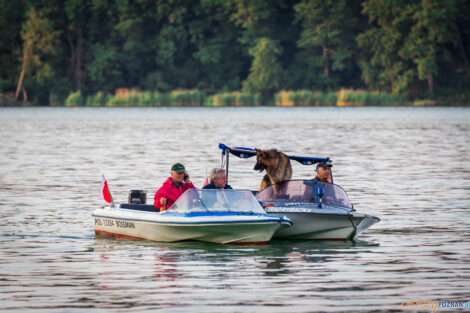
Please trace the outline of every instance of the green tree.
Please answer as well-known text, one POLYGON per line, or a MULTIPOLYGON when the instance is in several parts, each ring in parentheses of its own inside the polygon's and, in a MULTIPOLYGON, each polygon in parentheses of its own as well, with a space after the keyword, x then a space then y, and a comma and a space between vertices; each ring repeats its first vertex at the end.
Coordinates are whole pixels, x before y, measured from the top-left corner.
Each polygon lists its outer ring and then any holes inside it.
POLYGON ((145 37, 149 38, 148 45, 151 49, 152 56, 149 60, 153 66, 150 67, 150 71, 146 71, 143 84, 147 86, 152 86, 161 91, 167 91, 172 89, 185 88, 192 88, 197 82, 200 76, 198 65, 192 56, 194 52, 194 47, 191 42, 191 31, 189 25, 196 20, 194 11, 195 7, 199 7, 200 3, 194 3, 191 7, 186 0, 159 0, 154 2, 153 14, 148 17, 152 19, 153 32, 145 37))
POLYGON ((459 41, 457 24, 458 14, 457 0, 448 0, 444 1, 436 0, 423 0, 413 5, 414 13, 411 17, 413 25, 410 32, 404 42, 403 47, 400 51, 400 56, 406 60, 412 60, 416 65, 419 80, 427 80, 429 93, 434 93, 435 89, 435 78, 438 74, 439 62, 443 60, 449 60, 451 57, 451 48, 457 48, 459 41))
POLYGON ((33 8, 31 8, 27 14, 27 20, 22 29, 21 33, 21 37, 24 41, 23 46, 23 54, 21 70, 15 95, 15 99, 18 99, 20 91, 23 91, 24 96, 23 101, 27 101, 27 94, 23 84, 24 79, 26 75, 31 75, 34 81, 40 84, 52 76, 53 72, 52 68, 45 58, 49 55, 53 55, 55 52, 55 48, 59 34, 59 32, 54 30, 53 29, 49 20, 45 19, 42 15, 33 8))
POLYGON ((363 78, 368 85, 375 86, 389 85, 391 90, 396 93, 408 90, 419 81, 426 81, 428 92, 435 93, 435 79, 439 72, 439 68, 443 61, 450 60, 454 51, 458 50, 459 42, 459 33, 457 25, 459 14, 459 0, 448 0, 444 1, 432 0, 409 1, 401 0, 392 2, 384 0, 368 0, 363 3, 364 8, 363 12, 369 16, 369 21, 377 25, 357 37, 359 46, 364 49, 366 55, 370 53, 370 59, 366 57, 362 61, 363 78))
POLYGON ((25 5, 23 0, 17 1, 0 1, 0 29, 0 92, 5 91, 14 92, 17 84, 18 67, 20 63, 18 52, 21 50, 22 42, 20 34, 22 25, 25 19, 24 6, 25 5))
MULTIPOLYGON (((245 90, 260 90, 263 102, 267 101, 273 91, 270 86, 267 90, 267 85, 277 85, 279 89, 281 85, 281 75, 277 72, 280 72, 283 65, 287 67, 292 63, 292 59, 295 54, 295 41, 298 34, 294 32, 295 28, 292 25, 293 18, 292 1, 282 0, 265 1, 263 0, 233 0, 224 2, 231 13, 230 20, 241 29, 241 35, 238 40, 242 50, 243 55, 250 55, 253 57, 249 74, 245 81, 242 85, 245 90), (271 77, 263 83, 258 80, 264 75, 259 71, 265 64, 268 71, 264 77, 271 77), (267 67, 269 62, 275 64, 274 68, 267 67)), ((282 85, 291 80, 282 78, 282 85)), ((241 69, 242 73, 246 69, 241 69)))
POLYGON ((251 46, 256 42, 256 40, 262 37, 270 37, 274 35, 273 30, 275 29, 273 26, 276 20, 276 9, 282 6, 283 2, 279 0, 270 1, 258 0, 234 0, 232 1, 227 1, 226 4, 230 9, 232 13, 231 15, 231 19, 236 25, 241 27, 244 30, 240 39, 243 44, 247 44, 251 46))
MULTIPOLYGON (((357 23, 351 10, 348 5, 346 0, 303 0, 294 6, 296 14, 296 21, 302 22, 302 29, 301 36, 298 42, 299 47, 305 48, 313 57, 318 56, 318 48, 321 48, 321 53, 323 64, 323 69, 324 79, 328 87, 333 80, 331 74, 332 70, 340 71, 352 68, 353 60, 353 52, 355 48, 352 31, 357 23)), ((315 66, 315 60, 312 60, 315 66)))
POLYGON ((91 4, 89 0, 67 0, 64 4, 65 14, 67 21, 66 37, 70 53, 70 66, 72 73, 75 90, 80 91, 85 80, 86 76, 85 52, 89 49, 87 35, 89 28, 88 18, 90 15, 90 10, 91 4))
POLYGON ((253 61, 250 69, 250 73, 246 80, 243 83, 243 89, 248 92, 260 93, 261 97, 261 103, 264 104, 271 98, 274 93, 280 89, 280 84, 282 73, 282 68, 278 60, 278 57, 282 52, 277 41, 262 36, 257 42, 256 45, 249 50, 249 54, 253 56, 253 61))
POLYGON ((190 40, 194 50, 192 56, 199 65, 200 74, 200 78, 196 87, 200 89, 206 89, 211 92, 222 90, 236 90, 240 89, 242 72, 245 66, 247 67, 250 61, 243 48, 238 41, 241 35, 241 30, 234 25, 230 20, 231 10, 223 4, 226 1, 202 0, 199 6, 194 6, 195 19, 191 22, 187 24, 190 34, 190 40))
POLYGON ((91 90, 102 90, 109 92, 118 87, 127 87, 124 82, 123 71, 123 66, 121 62, 121 54, 117 47, 107 44, 95 43, 91 48, 91 52, 93 59, 88 63, 87 70, 92 83, 97 86, 88 87, 91 90))
POLYGON ((392 2, 385 0, 367 0, 363 2, 363 13, 369 15, 369 24, 375 25, 363 33, 357 36, 359 47, 363 49, 360 65, 362 70, 362 76, 366 84, 373 88, 384 89, 399 93, 407 88, 414 80, 417 75, 412 63, 404 59, 400 55, 400 51, 409 32, 411 25, 411 17, 414 13, 413 3, 405 0, 397 0, 392 2))
POLYGON ((155 68, 154 51, 152 47, 152 43, 154 36, 158 31, 158 27, 148 27, 155 24, 155 12, 157 11, 155 2, 147 0, 135 1, 119 1, 116 6, 117 11, 118 23, 113 27, 116 34, 115 46, 121 47, 123 53, 120 55, 125 79, 125 84, 132 87, 141 86, 145 77, 151 68, 155 68))
POLYGON ((84 94, 95 93, 99 91, 112 92, 117 88, 122 87, 129 87, 126 83, 127 77, 122 37, 116 27, 119 23, 119 6, 114 3, 112 4, 107 0, 93 0, 88 21, 89 31, 87 35, 88 39, 86 43, 87 51, 84 68, 86 69, 87 82, 84 94))

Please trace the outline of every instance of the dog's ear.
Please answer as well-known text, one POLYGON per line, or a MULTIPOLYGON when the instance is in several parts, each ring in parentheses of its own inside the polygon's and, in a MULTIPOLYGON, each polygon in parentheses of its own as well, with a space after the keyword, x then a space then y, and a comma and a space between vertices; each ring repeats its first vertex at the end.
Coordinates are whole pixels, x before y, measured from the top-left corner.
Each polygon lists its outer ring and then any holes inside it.
POLYGON ((257 155, 261 158, 266 158, 266 155, 265 151, 258 149, 257 150, 257 155))

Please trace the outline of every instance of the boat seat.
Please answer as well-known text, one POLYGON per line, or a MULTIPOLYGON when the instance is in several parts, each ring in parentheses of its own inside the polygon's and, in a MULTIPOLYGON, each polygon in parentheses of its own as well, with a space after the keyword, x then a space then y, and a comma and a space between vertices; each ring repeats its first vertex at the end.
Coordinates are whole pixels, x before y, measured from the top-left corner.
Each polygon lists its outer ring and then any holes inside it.
POLYGON ((160 210, 156 208, 155 207, 154 205, 146 204, 136 204, 126 203, 122 203, 121 205, 120 203, 120 208, 135 210, 153 212, 159 212, 160 210))

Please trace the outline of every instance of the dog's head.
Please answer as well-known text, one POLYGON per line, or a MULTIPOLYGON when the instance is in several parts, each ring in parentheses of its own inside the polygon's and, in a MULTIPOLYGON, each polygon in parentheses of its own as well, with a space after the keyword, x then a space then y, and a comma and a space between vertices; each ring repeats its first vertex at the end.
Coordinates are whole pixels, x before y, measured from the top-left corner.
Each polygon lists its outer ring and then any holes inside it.
POLYGON ((275 166, 275 165, 277 161, 277 151, 275 150, 265 150, 255 149, 257 152, 257 161, 253 169, 261 172, 267 168, 271 166, 275 166))

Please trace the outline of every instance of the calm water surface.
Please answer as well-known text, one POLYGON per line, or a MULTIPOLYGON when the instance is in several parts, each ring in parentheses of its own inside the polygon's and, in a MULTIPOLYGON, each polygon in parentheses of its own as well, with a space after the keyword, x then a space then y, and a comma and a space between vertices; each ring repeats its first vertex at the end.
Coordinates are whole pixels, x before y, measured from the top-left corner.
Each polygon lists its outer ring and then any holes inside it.
MULTIPOLYGON (((470 301, 470 108, 0 108, 0 311, 21 312, 136 312, 161 310, 167 312, 341 312, 418 311, 399 307, 404 300, 470 301), (185 164, 196 186, 202 186, 206 171, 221 164, 219 142, 234 146, 277 148, 290 154, 333 158, 335 181, 346 189, 357 210, 380 217, 382 221, 351 242, 274 241, 265 246, 245 247, 200 243, 162 243, 94 238, 91 211, 103 205, 98 196, 101 172, 105 174, 116 202, 125 202, 129 189, 146 189, 150 198, 168 175, 170 166, 177 161, 185 164)), ((263 175, 252 170, 255 161, 231 158, 229 181, 233 187, 257 189, 263 175)), ((294 178, 313 177, 313 168, 294 163, 294 178)), ((440 312, 456 312, 443 308, 440 312)))

